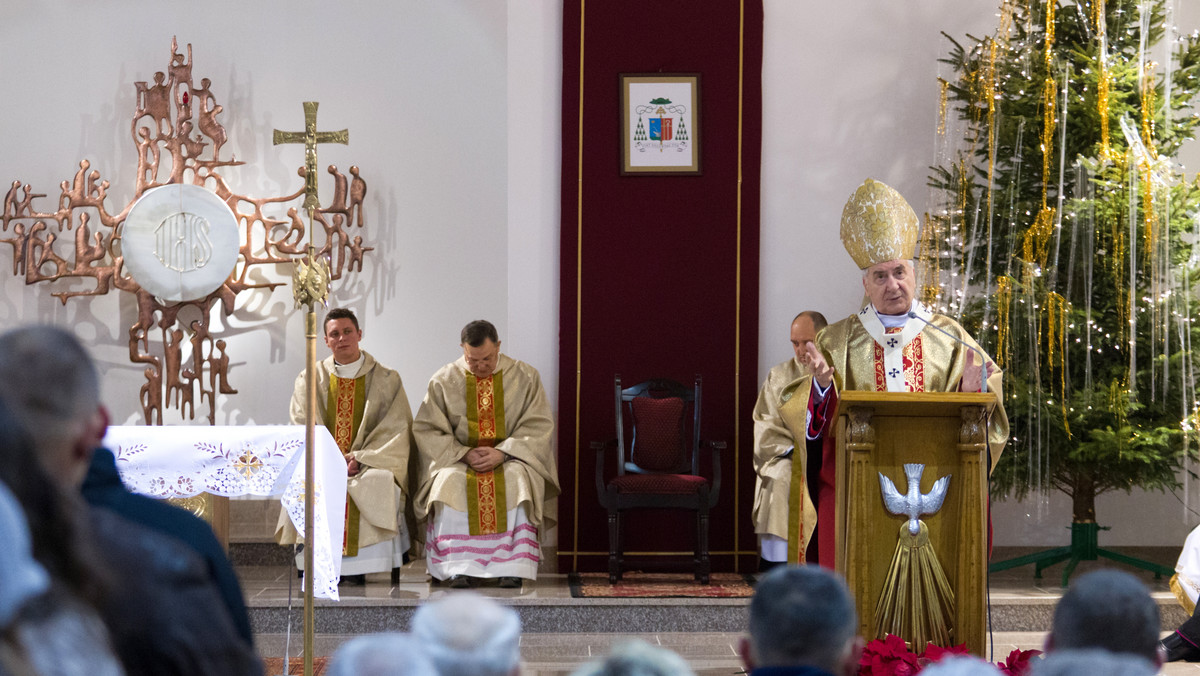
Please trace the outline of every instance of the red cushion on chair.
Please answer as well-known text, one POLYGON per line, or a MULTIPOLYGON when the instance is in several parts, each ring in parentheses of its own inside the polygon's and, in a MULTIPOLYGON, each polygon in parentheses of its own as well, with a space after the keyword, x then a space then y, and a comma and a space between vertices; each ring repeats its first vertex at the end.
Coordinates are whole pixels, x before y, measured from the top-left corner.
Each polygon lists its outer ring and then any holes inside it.
POLYGON ((619 493, 658 494, 696 494, 702 486, 708 485, 708 481, 703 477, 692 475, 670 474, 624 474, 613 479, 608 485, 617 488, 619 493))
POLYGON ((684 408, 684 401, 677 397, 660 398, 639 397, 632 400, 631 405, 636 433, 631 460, 642 468, 652 471, 670 471, 678 468, 684 462, 683 433, 682 419, 684 408))

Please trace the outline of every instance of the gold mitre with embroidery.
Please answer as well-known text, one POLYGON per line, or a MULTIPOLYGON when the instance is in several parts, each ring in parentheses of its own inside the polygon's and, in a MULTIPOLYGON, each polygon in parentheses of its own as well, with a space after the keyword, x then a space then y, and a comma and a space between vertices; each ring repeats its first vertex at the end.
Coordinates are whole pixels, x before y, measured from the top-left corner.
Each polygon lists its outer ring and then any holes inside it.
POLYGON ((848 200, 842 214, 840 235, 845 248, 859 268, 864 270, 876 264, 893 260, 914 258, 918 236, 919 222, 914 210, 896 190, 878 181, 867 179, 848 200))

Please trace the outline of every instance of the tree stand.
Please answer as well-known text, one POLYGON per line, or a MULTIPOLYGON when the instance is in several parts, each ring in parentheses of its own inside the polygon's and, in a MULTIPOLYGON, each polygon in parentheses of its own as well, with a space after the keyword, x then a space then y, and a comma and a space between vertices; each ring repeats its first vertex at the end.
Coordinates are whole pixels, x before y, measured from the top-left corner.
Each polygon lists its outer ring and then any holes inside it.
POLYGON ((1035 564, 1035 579, 1041 579, 1042 569, 1063 561, 1068 561, 1062 575, 1062 586, 1067 587, 1070 576, 1080 561, 1096 561, 1100 556, 1134 567, 1153 572, 1156 580, 1161 580, 1163 575, 1169 576, 1174 573, 1174 569, 1098 547, 1098 531, 1111 529, 1107 527, 1101 527, 1093 521, 1083 522, 1076 521, 1071 524, 1072 537, 1070 546, 1052 549, 989 564, 988 572, 992 573, 1029 564, 1035 564))

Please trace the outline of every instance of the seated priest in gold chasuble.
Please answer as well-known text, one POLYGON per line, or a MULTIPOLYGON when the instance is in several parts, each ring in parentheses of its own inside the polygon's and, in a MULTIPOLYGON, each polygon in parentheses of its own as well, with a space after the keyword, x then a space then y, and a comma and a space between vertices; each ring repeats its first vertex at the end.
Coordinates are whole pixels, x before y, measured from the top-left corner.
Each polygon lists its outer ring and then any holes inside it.
MULTIPOLYGON (((808 439, 823 439, 825 464, 834 464, 833 424, 839 390, 856 390, 898 392, 980 392, 986 377, 986 391, 995 393, 998 402, 988 418, 988 446, 991 468, 995 467, 1010 432, 1001 389, 1002 372, 965 329, 952 318, 932 312, 914 299, 916 284, 914 262, 919 231, 918 216, 897 190, 869 178, 854 192, 843 209, 840 235, 845 248, 863 273, 862 282, 867 302, 857 313, 827 326, 809 348, 812 385, 807 393, 808 439)), ((834 529, 818 529, 821 565, 833 566, 834 529)), ((822 500, 817 509, 817 523, 832 523, 834 502, 822 500)), ((794 544, 789 538, 790 549, 803 544, 802 538, 794 544)), ((797 555, 789 552, 789 562, 797 555)))
MULTIPOLYGON (((382 365, 359 346, 363 333, 353 312, 345 308, 331 309, 324 320, 325 342, 333 354, 316 364, 318 402, 315 423, 328 428, 347 462, 347 508, 341 573, 344 580, 362 581, 361 575, 398 569, 411 543, 405 522, 412 421, 411 409, 399 373, 382 365)), ((305 424, 307 385, 306 374, 302 371, 296 381, 290 407, 291 423, 305 424)), ((276 537, 280 544, 292 544, 303 540, 284 511, 277 524, 276 537)))
POLYGON ((433 578, 457 588, 473 585, 481 578, 498 578, 500 587, 520 587, 523 579, 535 580, 541 552, 539 537, 541 529, 553 526, 552 518, 545 514, 544 501, 559 495, 559 482, 552 448, 553 416, 537 370, 502 353, 495 326, 479 319, 467 325, 460 334, 463 357, 435 372, 413 424, 418 451, 418 473, 414 506, 417 520, 425 524, 427 568, 433 578))
POLYGON ((834 466, 823 467, 821 440, 806 440, 807 394, 811 386, 808 347, 828 322, 820 312, 804 311, 793 319, 789 332, 794 357, 771 368, 760 390, 753 413, 755 490, 752 519, 759 542, 762 570, 788 561, 788 539, 803 539, 807 544, 804 550, 792 549, 798 558, 791 563, 815 562, 819 555, 814 536, 820 494, 828 492, 830 500, 833 494, 834 466))

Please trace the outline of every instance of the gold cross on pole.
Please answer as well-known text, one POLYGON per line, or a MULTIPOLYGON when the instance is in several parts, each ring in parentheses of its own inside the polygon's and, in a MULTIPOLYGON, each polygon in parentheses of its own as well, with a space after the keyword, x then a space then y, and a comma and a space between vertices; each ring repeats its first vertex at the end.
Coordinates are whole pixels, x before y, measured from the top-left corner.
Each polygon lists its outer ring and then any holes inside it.
POLYGON ((317 189, 317 143, 333 143, 348 144, 348 130, 344 129, 336 132, 318 132, 316 123, 318 102, 304 102, 305 128, 304 132, 284 132, 276 129, 273 133, 273 145, 288 143, 303 143, 305 147, 305 161, 306 179, 304 209, 312 210, 320 207, 317 189))
POLYGON ((317 189, 317 143, 335 143, 348 144, 348 130, 333 132, 318 132, 316 122, 318 102, 304 102, 305 120, 305 132, 285 132, 273 130, 273 144, 292 143, 303 143, 305 147, 305 200, 303 206, 309 216, 308 264, 296 260, 294 272, 295 287, 294 291, 297 307, 306 306, 305 320, 306 332, 306 369, 307 389, 305 427, 305 478, 304 561, 307 574, 304 591, 304 633, 303 672, 305 676, 313 676, 313 654, 315 623, 315 611, 313 594, 314 548, 308 544, 315 542, 315 507, 313 501, 315 481, 315 422, 317 407, 316 341, 318 324, 314 304, 323 301, 328 291, 329 270, 325 260, 316 258, 316 248, 313 239, 313 212, 320 207, 317 189))

